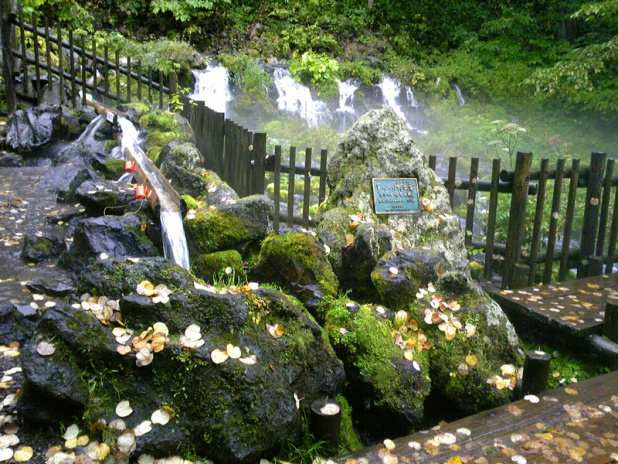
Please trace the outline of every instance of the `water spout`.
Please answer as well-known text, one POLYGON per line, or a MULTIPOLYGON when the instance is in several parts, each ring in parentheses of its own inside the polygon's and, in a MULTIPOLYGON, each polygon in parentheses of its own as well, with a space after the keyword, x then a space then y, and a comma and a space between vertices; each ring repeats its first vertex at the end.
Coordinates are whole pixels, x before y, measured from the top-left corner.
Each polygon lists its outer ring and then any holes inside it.
POLYGON ((166 188, 161 183, 160 175, 152 163, 146 156, 139 146, 139 133, 133 124, 128 120, 122 117, 117 119, 123 133, 122 142, 123 152, 129 151, 150 183, 157 196, 160 209, 160 219, 162 230, 165 257, 186 269, 190 268, 188 248, 182 221, 182 216, 179 206, 173 200, 166 188))

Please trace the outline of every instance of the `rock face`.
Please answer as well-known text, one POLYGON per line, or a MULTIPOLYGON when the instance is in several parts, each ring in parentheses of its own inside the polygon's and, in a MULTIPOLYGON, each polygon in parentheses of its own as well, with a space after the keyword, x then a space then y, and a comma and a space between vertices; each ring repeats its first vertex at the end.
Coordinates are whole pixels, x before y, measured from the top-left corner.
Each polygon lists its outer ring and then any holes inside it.
POLYGON ((80 220, 76 226, 71 247, 60 259, 60 264, 64 267, 74 271, 79 271, 104 254, 111 258, 116 257, 140 257, 157 256, 159 253, 145 233, 147 223, 132 213, 121 217, 115 216, 105 216, 80 220))
POLYGON ((50 142, 53 139, 62 139, 66 140, 76 135, 79 129, 79 122, 65 108, 58 106, 57 107, 39 106, 39 107, 16 111, 7 121, 7 127, 6 144, 12 149, 21 153, 27 153, 50 142))
POLYGON ((241 294, 219 294, 195 288, 192 276, 186 271, 160 258, 144 258, 138 263, 108 260, 95 263, 80 276, 78 289, 113 299, 120 298, 117 318, 121 317, 124 325, 136 331, 135 335, 159 322, 167 324, 169 334, 165 348, 154 353, 151 364, 137 367, 135 352, 124 356, 117 352, 118 342, 112 334, 112 327, 101 324, 92 312, 65 306, 50 309, 44 315, 33 338, 22 350, 25 383, 20 405, 23 414, 31 421, 68 418, 82 413, 89 424, 103 418, 109 423, 116 418, 115 408, 119 401, 128 400, 134 413, 124 418, 128 429, 134 428, 163 405, 171 406, 176 414, 167 425, 153 425, 153 431, 139 437, 130 458, 135 459, 143 452, 157 456, 173 454, 180 443, 191 443, 197 453, 223 463, 248 463, 276 453, 284 441, 298 439, 303 431, 301 411, 296 408, 295 396, 308 403, 320 397, 337 395, 345 379, 343 369, 321 329, 299 305, 278 291, 261 289, 241 294), (145 278, 174 290, 167 303, 157 303, 150 297, 136 293, 137 285, 145 278), (203 345, 192 350, 184 348, 180 336, 191 323, 200 326, 203 345), (229 344, 239 348, 242 361, 234 355, 220 364, 215 362, 214 350, 229 351, 229 344), (53 342, 57 350, 49 356, 41 356, 36 349, 42 340, 53 342), (276 324, 286 328, 275 337, 267 328, 276 324))
POLYGON ((400 436, 403 431, 401 424, 417 425, 430 398, 440 398, 444 405, 469 413, 510 400, 511 392, 504 384, 514 386, 515 378, 501 379, 503 365, 516 363, 521 353, 517 336, 503 312, 471 278, 459 221, 452 213, 445 187, 426 163, 423 155, 416 147, 404 123, 390 108, 367 113, 346 133, 331 159, 328 169, 330 197, 318 210, 318 237, 330 250, 329 259, 340 284, 340 289, 375 304, 359 305, 350 300, 323 299, 318 309, 337 353, 344 362, 348 376, 354 384, 346 393, 353 408, 369 407, 366 426, 378 438, 397 423, 400 436), (374 213, 372 178, 417 178, 421 212, 406 214, 378 215, 374 213))

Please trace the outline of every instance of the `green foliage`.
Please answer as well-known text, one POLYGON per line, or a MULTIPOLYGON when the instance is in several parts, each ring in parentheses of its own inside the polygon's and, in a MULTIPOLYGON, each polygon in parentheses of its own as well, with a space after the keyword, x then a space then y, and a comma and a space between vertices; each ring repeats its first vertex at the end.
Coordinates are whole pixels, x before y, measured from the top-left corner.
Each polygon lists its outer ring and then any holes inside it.
POLYGON ((281 56, 288 56, 293 52, 304 53, 309 51, 316 52, 341 52, 340 47, 335 37, 329 33, 325 33, 320 28, 317 23, 307 26, 302 26, 289 30, 286 29, 281 32, 280 37, 275 47, 275 51, 281 56))
POLYGON ((305 83, 310 83, 319 88, 325 88, 335 85, 339 76, 339 65, 337 61, 324 54, 307 51, 300 55, 296 51, 293 55, 293 60, 290 66, 290 72, 295 78, 305 83))
POLYGON ((359 78, 367 85, 375 84, 381 81, 383 74, 381 70, 368 66, 366 63, 359 60, 354 60, 341 63, 339 72, 342 80, 346 80, 352 78, 359 78))
POLYGON ((183 22, 188 22, 189 20, 202 17, 206 13, 216 9, 223 8, 230 4, 230 0, 153 0, 151 4, 152 12, 155 14, 168 12, 172 14, 175 20, 183 22))

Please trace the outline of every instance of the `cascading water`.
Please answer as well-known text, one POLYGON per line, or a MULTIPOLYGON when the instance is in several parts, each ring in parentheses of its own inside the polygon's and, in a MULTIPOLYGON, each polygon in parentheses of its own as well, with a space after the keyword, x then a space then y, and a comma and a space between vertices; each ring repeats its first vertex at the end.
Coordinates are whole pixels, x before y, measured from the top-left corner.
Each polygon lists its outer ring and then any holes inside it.
POLYGON ((409 105, 414 108, 418 108, 420 106, 416 99, 412 90, 409 86, 405 87, 407 102, 408 100, 409 105))
MULTIPOLYGON (((165 257, 186 269, 190 268, 188 248, 184 231, 182 219, 182 215, 177 206, 172 200, 159 182, 157 176, 146 174, 151 183, 153 189, 157 190, 160 209, 160 219, 162 230, 165 257)), ((129 149, 136 161, 143 169, 147 169, 146 156, 139 146, 139 141, 138 132, 133 124, 127 119, 120 117, 118 121, 122 131, 122 140, 121 144, 123 151, 129 149)))
POLYGON ((279 110, 292 113, 300 117, 306 121, 312 126, 316 126, 320 124, 328 124, 332 119, 332 115, 328 109, 326 103, 319 100, 314 100, 312 96, 309 88, 294 80, 291 74, 287 69, 276 68, 273 75, 274 83, 278 93, 278 97, 277 101, 279 110))
POLYGON ((457 99, 460 106, 461 107, 465 105, 465 100, 460 89, 457 84, 453 83, 452 86, 455 92, 456 96, 457 99))
POLYGON ((229 73, 227 69, 220 65, 210 65, 204 70, 192 70, 196 80, 195 90, 193 94, 188 96, 195 101, 204 101, 206 106, 218 112, 225 113, 227 104, 232 98, 229 86, 229 73))
POLYGON ((384 75, 382 81, 378 86, 382 92, 384 106, 392 108, 395 112, 398 115, 405 120, 406 118, 398 101, 401 90, 401 86, 398 80, 388 75, 384 75))
POLYGON ((359 79, 350 79, 344 82, 338 81, 339 99, 339 106, 336 111, 336 115, 341 119, 340 128, 341 132, 345 131, 350 124, 348 121, 354 122, 358 117, 354 108, 355 92, 360 88, 361 82, 359 79))

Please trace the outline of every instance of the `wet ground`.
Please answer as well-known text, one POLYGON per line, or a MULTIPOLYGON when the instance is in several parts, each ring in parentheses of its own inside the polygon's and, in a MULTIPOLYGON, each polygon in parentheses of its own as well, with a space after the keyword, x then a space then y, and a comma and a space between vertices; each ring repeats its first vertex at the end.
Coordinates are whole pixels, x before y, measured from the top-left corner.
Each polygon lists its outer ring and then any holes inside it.
POLYGON ((58 180, 52 180, 51 173, 54 168, 46 167, 0 168, 0 305, 10 302, 16 304, 38 306, 43 305, 52 298, 37 301, 32 293, 25 287, 28 282, 38 281, 52 287, 70 284, 70 274, 59 268, 55 261, 51 261, 35 264, 25 262, 21 257, 25 235, 32 234, 38 236, 49 234, 64 237, 68 225, 61 219, 82 211, 78 205, 57 204, 55 190, 58 180))

